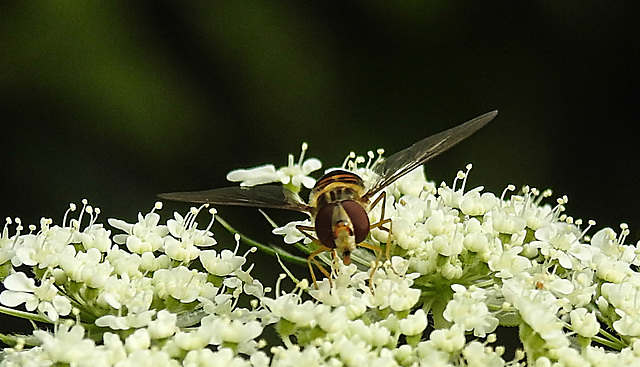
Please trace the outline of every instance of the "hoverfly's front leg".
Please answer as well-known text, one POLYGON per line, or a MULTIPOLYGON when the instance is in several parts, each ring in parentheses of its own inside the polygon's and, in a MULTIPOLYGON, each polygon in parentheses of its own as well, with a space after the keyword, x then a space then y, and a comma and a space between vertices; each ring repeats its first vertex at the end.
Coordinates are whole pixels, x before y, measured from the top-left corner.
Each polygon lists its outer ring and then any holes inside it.
POLYGON ((312 261, 318 269, 329 279, 330 287, 332 287, 332 281, 330 273, 323 267, 317 262, 316 256, 324 252, 328 251, 332 251, 332 249, 321 244, 319 240, 308 232, 315 231, 314 227, 298 225, 295 227, 305 236, 310 239, 314 242, 320 245, 320 248, 310 254, 307 260, 308 265, 312 279, 315 289, 319 289, 318 288, 317 282, 315 274, 313 270, 312 261))

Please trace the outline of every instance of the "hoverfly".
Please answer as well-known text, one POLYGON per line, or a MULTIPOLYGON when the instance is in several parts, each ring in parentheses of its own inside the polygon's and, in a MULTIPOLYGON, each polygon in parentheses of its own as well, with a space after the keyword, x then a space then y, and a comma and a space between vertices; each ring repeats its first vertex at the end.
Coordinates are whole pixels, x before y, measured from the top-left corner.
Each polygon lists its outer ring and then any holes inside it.
POLYGON ((497 111, 492 111, 457 126, 421 140, 407 148, 377 162, 372 168, 377 177, 367 184, 355 173, 341 169, 332 170, 322 176, 311 190, 307 204, 295 193, 282 186, 274 185, 263 185, 248 187, 228 187, 202 191, 165 193, 159 195, 160 198, 182 202, 284 209, 307 213, 312 218, 314 226, 296 226, 301 233, 320 246, 309 255, 307 261, 314 284, 317 288, 316 278, 311 263, 313 262, 331 282, 331 275, 314 259, 318 254, 329 251, 334 255, 341 255, 345 264, 350 264, 350 253, 358 246, 373 250, 378 253, 376 265, 381 256, 381 248, 364 242, 372 228, 377 228, 390 232, 384 225, 392 221, 384 218, 384 212, 386 197, 384 188, 421 165, 467 138, 495 118, 497 111), (371 224, 367 212, 377 205, 382 200, 381 220, 371 224), (370 200, 379 193, 376 199, 370 200))

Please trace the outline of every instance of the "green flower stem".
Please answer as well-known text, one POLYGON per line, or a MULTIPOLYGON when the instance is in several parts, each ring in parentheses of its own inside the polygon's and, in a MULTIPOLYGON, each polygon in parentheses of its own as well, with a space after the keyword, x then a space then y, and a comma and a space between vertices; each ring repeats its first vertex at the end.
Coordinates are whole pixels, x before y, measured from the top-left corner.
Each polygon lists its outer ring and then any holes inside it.
MULTIPOLYGON (((307 259, 305 258, 294 255, 280 248, 264 244, 243 235, 225 221, 220 216, 216 216, 216 221, 220 223, 226 230, 235 235, 236 234, 240 235, 240 241, 248 245, 256 247, 261 251, 269 255, 274 256, 278 256, 284 260, 289 262, 294 263, 301 265, 307 265, 307 259)), ((308 252, 308 248, 306 251, 308 252)))
POLYGON ((8 307, 0 306, 0 313, 25 319, 37 322, 47 323, 52 324, 51 320, 41 315, 23 311, 16 310, 8 307))
POLYGON ((605 336, 605 339, 597 336, 592 339, 598 343, 599 343, 617 350, 620 350, 628 346, 626 343, 612 335, 602 328, 601 328, 599 333, 605 336))

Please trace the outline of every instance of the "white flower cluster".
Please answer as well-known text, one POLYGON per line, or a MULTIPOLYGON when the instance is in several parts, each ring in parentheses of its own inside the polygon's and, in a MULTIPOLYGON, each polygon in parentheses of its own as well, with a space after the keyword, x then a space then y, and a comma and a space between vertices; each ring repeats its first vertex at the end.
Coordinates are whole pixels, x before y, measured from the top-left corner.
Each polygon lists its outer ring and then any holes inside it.
MULTIPOLYGON (((581 222, 563 214, 567 198, 561 197, 554 206, 541 202, 552 194, 525 187, 516 195, 511 185, 500 195, 484 192, 482 187, 464 191, 469 169, 458 174, 451 187, 427 181, 421 167, 387 187, 385 213, 391 232, 374 228, 366 242, 384 250, 381 262, 371 250, 361 247, 353 252, 350 266, 327 253, 321 256, 333 278, 318 280, 317 288, 298 280, 289 292, 283 289, 286 276, 281 276, 272 290, 253 277, 245 255, 238 255, 240 236, 236 235, 235 249, 219 249, 211 231, 216 212, 211 208, 209 224, 202 230, 195 222, 204 209, 193 208, 184 216, 176 213, 163 225, 157 207, 133 223, 111 218, 107 223, 119 233, 115 234, 97 221, 99 210, 85 203, 78 218, 67 221, 72 205, 60 226, 45 218, 25 234, 20 221, 8 219, 0 237, 0 275, 5 289, 0 294, 1 313, 52 324, 50 330, 34 330, 32 335, 0 335, 7 346, 0 355, 0 366, 299 366, 408 366, 603 365, 640 365, 640 282, 638 246, 625 244, 629 229, 623 224, 620 235, 605 227, 589 238, 581 222), (499 328, 518 328, 519 347, 512 347, 494 333, 499 328)), ((278 181, 297 189, 314 185, 308 174, 321 166, 317 159, 303 160, 305 144, 299 161, 281 169, 264 168, 232 172, 229 178, 243 181, 243 186, 278 181)), ((289 244, 309 240, 294 229, 297 223, 311 224, 309 220, 292 222, 274 230, 289 244)), ((343 165, 367 179, 374 175, 362 157, 351 156, 343 165)), ((372 224, 381 218, 382 204, 368 209, 372 224)), ((317 245, 306 241, 310 253, 317 245)))

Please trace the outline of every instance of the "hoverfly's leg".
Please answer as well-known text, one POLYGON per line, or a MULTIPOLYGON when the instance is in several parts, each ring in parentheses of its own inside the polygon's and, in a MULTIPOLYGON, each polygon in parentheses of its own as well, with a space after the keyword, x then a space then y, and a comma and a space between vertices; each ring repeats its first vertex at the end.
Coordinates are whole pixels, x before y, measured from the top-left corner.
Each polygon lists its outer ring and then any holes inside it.
POLYGON ((388 260, 390 256, 390 240, 391 230, 383 226, 388 223, 391 224, 391 219, 389 218, 385 219, 386 197, 386 192, 382 191, 380 195, 375 199, 370 208, 374 208, 382 200, 381 215, 379 221, 370 225, 370 230, 374 228, 378 228, 387 232, 388 234, 387 238, 387 242, 385 246, 385 255, 388 260))
POLYGON ((318 269, 329 279, 330 288, 333 288, 332 283, 331 275, 325 268, 320 265, 316 259, 317 254, 324 252, 333 250, 327 247, 323 246, 310 254, 307 260, 308 265, 312 279, 315 289, 318 289, 317 281, 311 262, 313 262, 318 269))
POLYGON ((318 289, 316 277, 311 263, 312 261, 319 270, 329 279, 330 287, 332 287, 332 281, 330 273, 323 267, 321 266, 315 258, 320 253, 328 251, 332 251, 332 249, 322 245, 318 239, 308 232, 315 231, 315 227, 298 225, 295 227, 305 236, 314 242, 320 245, 320 248, 309 255, 307 261, 312 279, 316 290, 318 289))
POLYGON ((320 241, 315 237, 308 232, 315 232, 315 228, 310 226, 296 225, 296 229, 300 232, 306 237, 318 244, 321 245, 320 241))
POLYGON ((374 287, 373 284, 373 276, 378 267, 381 258, 382 252, 382 248, 378 246, 364 242, 362 242, 358 244, 358 246, 363 247, 369 249, 373 251, 377 254, 375 262, 372 268, 371 269, 369 280, 369 286, 372 292, 374 287))

